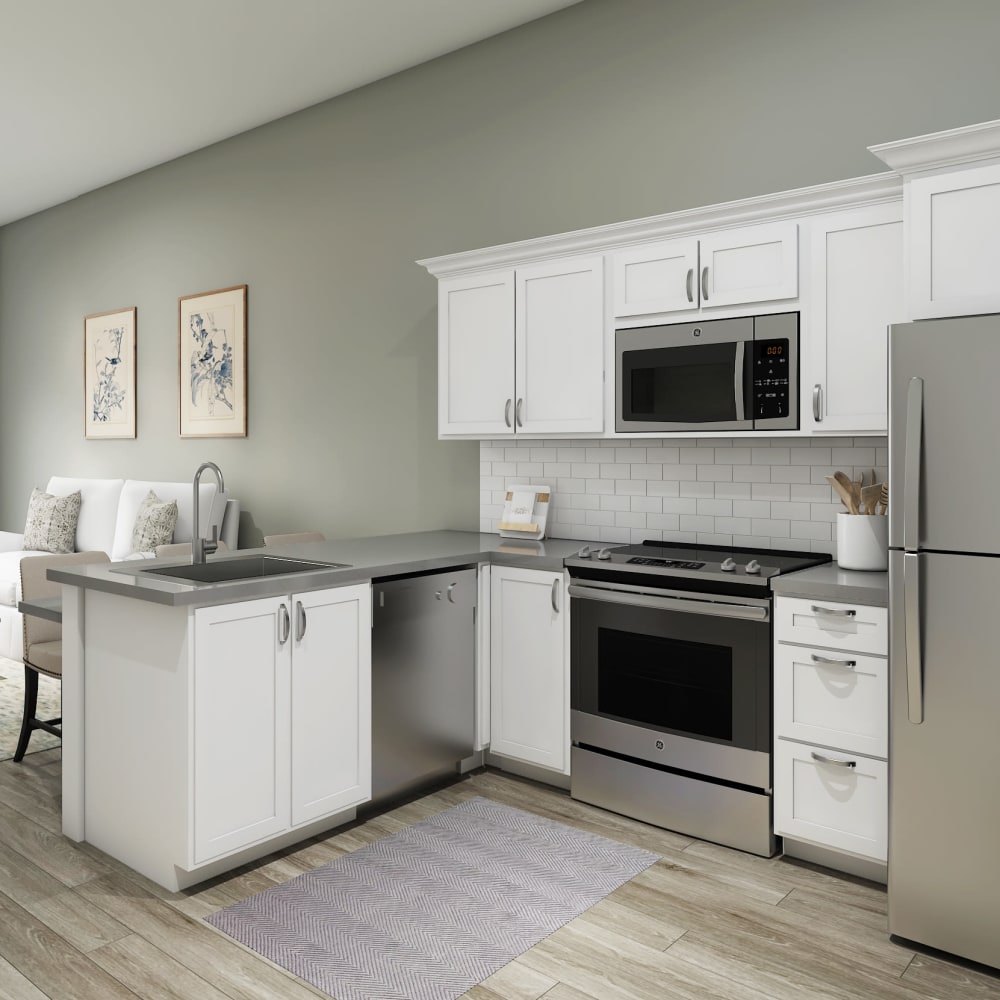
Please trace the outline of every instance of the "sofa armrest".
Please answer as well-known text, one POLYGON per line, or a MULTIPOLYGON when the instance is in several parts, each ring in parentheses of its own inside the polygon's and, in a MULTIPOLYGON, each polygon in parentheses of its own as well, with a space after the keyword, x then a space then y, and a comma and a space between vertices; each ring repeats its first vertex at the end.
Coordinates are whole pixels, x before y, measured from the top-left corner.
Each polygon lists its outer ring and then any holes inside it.
POLYGON ((23 549, 23 533, 17 533, 4 531, 0 531, 0 552, 18 551, 23 549))

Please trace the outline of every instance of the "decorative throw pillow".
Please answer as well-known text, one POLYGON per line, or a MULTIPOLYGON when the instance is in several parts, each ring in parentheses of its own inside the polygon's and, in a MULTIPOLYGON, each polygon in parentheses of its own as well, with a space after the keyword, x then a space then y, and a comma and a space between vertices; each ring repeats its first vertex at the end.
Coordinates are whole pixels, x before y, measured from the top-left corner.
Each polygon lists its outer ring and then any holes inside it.
POLYGON ((177 501, 162 502, 151 489, 140 506, 132 532, 131 552, 137 553, 153 552, 157 546, 171 542, 178 515, 177 501))
POLYGON ((80 490, 65 496, 56 496, 34 488, 29 503, 23 543, 24 549, 60 553, 70 553, 74 551, 76 529, 82 498, 80 490))

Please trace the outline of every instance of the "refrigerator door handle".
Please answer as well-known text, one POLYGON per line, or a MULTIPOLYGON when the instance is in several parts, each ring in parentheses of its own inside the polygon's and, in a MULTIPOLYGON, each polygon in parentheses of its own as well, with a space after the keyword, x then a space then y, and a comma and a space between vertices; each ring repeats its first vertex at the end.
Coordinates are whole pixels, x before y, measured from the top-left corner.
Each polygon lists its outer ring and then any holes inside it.
POLYGON ((908 552, 915 552, 919 546, 920 485, 922 477, 922 434, 924 381, 919 377, 912 377, 909 382, 907 393, 906 428, 904 451, 903 516, 903 549, 908 552))
POLYGON ((919 724, 923 722, 923 676, 920 622, 920 555, 906 552, 903 556, 903 596, 905 663, 905 671, 907 691, 907 707, 908 719, 911 724, 919 724))

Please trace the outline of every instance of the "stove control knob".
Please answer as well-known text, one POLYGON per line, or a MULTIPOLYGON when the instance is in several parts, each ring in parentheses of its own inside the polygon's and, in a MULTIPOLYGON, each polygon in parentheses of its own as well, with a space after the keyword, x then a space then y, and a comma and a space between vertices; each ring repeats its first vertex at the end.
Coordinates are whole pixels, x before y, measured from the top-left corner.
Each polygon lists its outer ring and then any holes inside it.
POLYGON ((610 548, 606 547, 600 549, 597 555, 597 560, 610 560, 611 556, 610 548))
POLYGON ((745 573, 752 575, 756 575, 760 573, 760 564, 756 559, 752 559, 745 565, 745 573))
POLYGON ((578 551, 578 558, 585 559, 591 558, 591 548, 589 545, 585 545, 578 551))
POLYGON ((735 561, 731 557, 727 557, 720 565, 720 569, 724 572, 731 572, 735 571, 736 565, 735 561))

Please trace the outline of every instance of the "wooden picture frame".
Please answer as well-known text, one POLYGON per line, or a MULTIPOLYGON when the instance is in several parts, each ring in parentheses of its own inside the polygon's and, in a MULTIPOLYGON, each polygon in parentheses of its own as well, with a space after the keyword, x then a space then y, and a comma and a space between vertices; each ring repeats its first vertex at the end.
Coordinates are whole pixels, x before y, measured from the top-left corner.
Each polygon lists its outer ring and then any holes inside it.
POLYGON ((246 284, 179 298, 178 331, 179 385, 179 432, 181 437, 245 437, 247 433, 246 371, 247 367, 246 333, 247 289, 246 284))
POLYGON ((86 439, 136 439, 136 345, 137 311, 135 306, 108 312, 89 315, 84 318, 84 419, 86 439))

